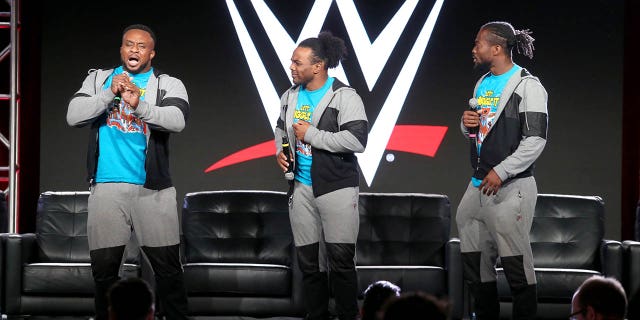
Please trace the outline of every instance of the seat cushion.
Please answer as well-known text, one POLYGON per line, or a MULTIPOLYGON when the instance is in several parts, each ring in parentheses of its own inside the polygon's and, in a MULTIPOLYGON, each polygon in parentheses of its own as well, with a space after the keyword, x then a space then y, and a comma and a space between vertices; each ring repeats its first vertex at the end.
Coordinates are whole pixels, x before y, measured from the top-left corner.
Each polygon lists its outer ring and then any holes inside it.
POLYGON ((450 223, 450 205, 449 200, 446 196, 425 194, 407 193, 388 194, 374 193, 361 193, 359 200, 360 222, 357 244, 357 262, 359 266, 430 266, 445 267, 445 245, 449 239, 450 223))
POLYGON ((600 270, 599 252, 604 233, 604 203, 600 197, 541 194, 538 196, 530 236, 531 243, 534 259, 534 265, 539 268, 556 268, 600 270))
POLYGON ((289 220, 286 194, 281 192, 253 191, 211 191, 186 194, 184 205, 182 221, 186 263, 242 263, 291 266, 291 257, 293 250, 293 239, 289 220))
POLYGON ((377 281, 384 280, 389 281, 399 286, 403 292, 417 291, 421 291, 437 295, 443 295, 447 293, 446 274, 445 270, 441 267, 419 266, 357 266, 358 276, 358 286, 360 298, 362 298, 363 293, 367 286, 377 281))
MULTIPOLYGON (((594 275, 600 275, 600 273, 592 270, 573 269, 535 268, 537 284, 537 294, 539 302, 560 303, 570 303, 574 292, 586 279, 594 275)), ((498 292, 501 301, 511 301, 511 294, 504 272, 502 268, 498 268, 498 292)))
POLYGON ((86 228, 87 216, 88 192, 44 192, 39 196, 36 220, 36 231, 39 247, 40 247, 38 261, 45 262, 61 262, 86 263, 90 261, 86 228))
MULTIPOLYGON (((94 292, 94 285, 90 263, 32 263, 24 266, 23 283, 23 293, 30 295, 82 295, 93 296, 94 292)), ((125 264, 123 267, 123 277, 127 278, 140 276, 140 267, 136 265, 125 264)))
POLYGON ((291 270, 288 266, 278 265, 233 263, 188 263, 184 265, 185 284, 189 296, 208 295, 233 296, 250 296, 277 297, 290 296, 292 284, 291 285, 292 277, 291 270))

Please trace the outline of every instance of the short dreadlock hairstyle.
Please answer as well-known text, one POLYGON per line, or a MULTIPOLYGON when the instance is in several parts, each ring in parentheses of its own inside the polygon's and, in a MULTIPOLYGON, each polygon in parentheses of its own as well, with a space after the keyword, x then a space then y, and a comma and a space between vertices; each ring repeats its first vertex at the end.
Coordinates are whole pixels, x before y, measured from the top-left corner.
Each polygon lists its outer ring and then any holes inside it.
POLYGON ((531 36, 532 32, 528 29, 520 30, 515 30, 510 23, 501 21, 495 21, 484 24, 480 29, 483 30, 487 30, 495 37, 490 37, 489 41, 494 44, 503 46, 506 50, 508 56, 511 56, 511 52, 515 45, 517 52, 526 56, 531 59, 533 58, 533 53, 534 49, 533 42, 536 40, 531 36))
POLYGON ((347 54, 347 50, 344 41, 340 38, 332 35, 331 32, 324 31, 319 34, 317 38, 309 38, 302 41, 298 46, 312 49, 312 62, 315 63, 322 61, 325 63, 325 69, 333 68, 337 67, 340 62, 347 54))
POLYGON ((125 28, 122 34, 123 37, 130 30, 140 30, 145 31, 149 33, 154 43, 154 50, 157 49, 157 39, 155 34, 151 28, 145 25, 141 24, 134 24, 125 28))

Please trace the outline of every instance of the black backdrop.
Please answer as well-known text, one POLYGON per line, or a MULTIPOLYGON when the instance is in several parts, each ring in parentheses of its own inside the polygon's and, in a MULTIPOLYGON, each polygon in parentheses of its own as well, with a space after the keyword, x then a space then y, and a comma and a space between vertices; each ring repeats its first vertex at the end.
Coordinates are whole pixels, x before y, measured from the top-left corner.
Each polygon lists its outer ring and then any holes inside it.
MULTIPOLYGON (((518 29, 530 28, 536 41, 534 60, 515 54, 515 61, 539 77, 549 93, 550 126, 547 147, 538 162, 536 176, 540 193, 599 195, 605 200, 607 213, 607 237, 620 238, 623 35, 623 1, 586 1, 576 5, 557 5, 557 1, 473 1, 445 0, 433 32, 397 121, 397 125, 427 125, 448 127, 437 153, 432 157, 386 150, 370 187, 361 177, 361 191, 442 193, 450 196, 453 214, 471 173, 467 143, 459 132, 458 123, 479 73, 473 71, 470 51, 478 28, 486 21, 508 20, 518 29), (392 162, 385 160, 388 154, 395 156, 392 162)), ((182 80, 188 89, 192 109, 187 129, 171 138, 171 168, 180 201, 184 193, 205 190, 238 189, 285 190, 286 185, 272 157, 262 158, 204 173, 211 164, 239 150, 272 139, 271 128, 231 19, 227 4, 223 1, 160 1, 140 0, 127 7, 101 2, 88 2, 74 6, 52 1, 43 1, 40 178, 40 190, 85 190, 85 159, 88 130, 67 127, 65 117, 68 100, 79 87, 88 69, 118 65, 121 30, 131 23, 143 23, 152 27, 159 38, 154 66, 182 80)), ((350 56, 343 64, 350 83, 362 94, 371 123, 376 118, 434 2, 420 1, 372 92, 368 89, 336 3, 332 4, 323 28, 346 40, 350 56)), ((279 94, 287 88, 288 80, 250 2, 237 0, 236 4, 279 94)), ((404 1, 354 1, 370 39, 374 40, 404 1)), ((272 1, 265 1, 293 39, 297 39, 314 1, 272 1)))

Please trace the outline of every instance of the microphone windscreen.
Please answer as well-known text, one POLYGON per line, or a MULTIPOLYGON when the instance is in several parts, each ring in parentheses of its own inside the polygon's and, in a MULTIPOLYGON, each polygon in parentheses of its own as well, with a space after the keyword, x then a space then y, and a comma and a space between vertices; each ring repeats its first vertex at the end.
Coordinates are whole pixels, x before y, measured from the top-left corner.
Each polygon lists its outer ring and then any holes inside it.
POLYGON ((469 104, 470 108, 476 110, 478 106, 478 102, 476 98, 473 98, 469 99, 469 104))

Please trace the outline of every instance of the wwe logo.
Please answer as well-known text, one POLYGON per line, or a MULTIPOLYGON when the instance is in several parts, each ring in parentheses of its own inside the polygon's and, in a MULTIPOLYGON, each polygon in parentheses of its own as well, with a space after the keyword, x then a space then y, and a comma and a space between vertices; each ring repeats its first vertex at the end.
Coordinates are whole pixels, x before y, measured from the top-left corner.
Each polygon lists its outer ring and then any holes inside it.
MULTIPOLYGON (((360 167, 368 186, 372 184, 384 151, 389 147, 392 133, 406 135, 409 130, 426 132, 424 126, 404 126, 400 131, 396 123, 414 79, 444 1, 436 0, 434 5, 423 26, 370 131, 366 150, 362 154, 357 154, 360 167)), ((409 0, 405 2, 388 23, 375 41, 371 42, 353 1, 345 0, 335 0, 369 90, 372 91, 379 77, 418 3, 418 0, 409 0)), ((315 0, 297 40, 294 41, 263 0, 252 0, 251 2, 270 41, 285 73, 292 79, 289 73, 290 57, 299 42, 307 38, 318 36, 325 21, 333 0, 315 0)), ((271 80, 233 0, 225 0, 248 65, 273 131, 279 113, 279 96, 271 80)), ((209 167, 206 172, 231 164, 249 160, 247 156, 239 161, 242 156, 236 153, 209 167), (232 160, 232 156, 239 157, 232 160)), ((266 156, 273 156, 273 140, 244 150, 255 154, 250 158, 256 158, 255 153, 267 148, 266 156)), ((434 134, 432 129, 430 135, 437 140, 431 155, 435 154, 447 128, 439 127, 438 132, 434 134)), ((344 70, 340 64, 330 74, 348 84, 344 70)), ((394 149, 412 152, 407 146, 394 149)), ((416 153, 427 154, 428 152, 421 151, 416 153)))

